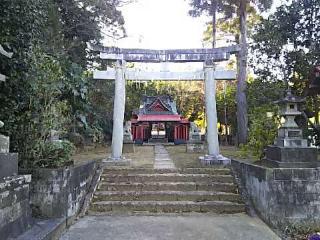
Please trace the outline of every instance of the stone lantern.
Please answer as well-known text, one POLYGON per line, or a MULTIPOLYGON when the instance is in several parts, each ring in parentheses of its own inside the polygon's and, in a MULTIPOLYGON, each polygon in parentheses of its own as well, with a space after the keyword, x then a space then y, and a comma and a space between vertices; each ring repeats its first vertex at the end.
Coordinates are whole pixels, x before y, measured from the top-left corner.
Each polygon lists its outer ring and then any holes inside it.
POLYGON ((263 160, 270 165, 270 164, 275 167, 289 168, 294 167, 318 167, 319 165, 317 159, 317 149, 312 147, 308 147, 307 139, 304 140, 302 130, 295 121, 295 117, 302 115, 302 114, 299 110, 306 99, 293 95, 290 90, 287 90, 285 97, 277 102, 279 106, 279 115, 284 118, 284 122, 278 130, 278 135, 273 144, 275 145, 267 146, 266 151, 266 158, 263 160))
POLYGON ((287 89, 286 95, 283 99, 277 102, 279 106, 279 115, 284 118, 285 121, 279 129, 278 132, 278 136, 275 141, 275 145, 283 147, 307 147, 307 140, 303 138, 302 130, 295 121, 296 117, 302 114, 299 110, 301 105, 305 102, 305 99, 303 98, 292 95, 291 91, 287 89))

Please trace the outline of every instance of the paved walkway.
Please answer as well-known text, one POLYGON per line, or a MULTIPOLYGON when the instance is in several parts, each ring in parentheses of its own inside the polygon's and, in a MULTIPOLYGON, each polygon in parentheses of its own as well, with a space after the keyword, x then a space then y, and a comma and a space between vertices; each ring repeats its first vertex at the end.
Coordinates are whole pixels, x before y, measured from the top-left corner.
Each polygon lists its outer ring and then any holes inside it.
POLYGON ((170 157, 168 152, 162 144, 156 144, 155 146, 154 153, 155 151, 154 169, 175 169, 175 166, 171 158, 170 157))
POLYGON ((72 226, 59 240, 103 240, 107 239, 118 240, 206 240, 231 240, 235 239, 240 240, 280 240, 262 221, 256 218, 252 218, 244 214, 234 215, 210 215, 198 214, 200 215, 180 216, 87 216, 81 219, 72 226))

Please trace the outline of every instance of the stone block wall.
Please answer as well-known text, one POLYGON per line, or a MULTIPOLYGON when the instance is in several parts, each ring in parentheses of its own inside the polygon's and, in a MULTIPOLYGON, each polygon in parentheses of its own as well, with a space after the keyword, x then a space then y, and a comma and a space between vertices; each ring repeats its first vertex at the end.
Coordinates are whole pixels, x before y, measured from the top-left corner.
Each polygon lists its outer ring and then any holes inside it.
POLYGON ((81 207, 91 183, 92 178, 95 173, 97 164, 93 161, 82 165, 56 169, 38 169, 32 170, 32 180, 30 188, 30 200, 33 214, 35 217, 50 218, 69 218, 74 216, 77 214, 81 207))
POLYGON ((269 168, 240 161, 232 160, 232 167, 236 175, 240 178, 241 184, 244 188, 255 209, 262 219, 277 229, 284 230, 287 225, 295 225, 311 227, 320 225, 320 168, 269 168))
POLYGON ((4 239, 15 238, 26 230, 30 227, 32 223, 31 210, 29 204, 29 184, 31 181, 31 175, 22 175, 20 176, 15 176, 3 178, 0 182, 0 239, 4 239))
POLYGON ((11 176, 16 175, 17 175, 18 169, 18 154, 16 153, 1 153, 0 151, 0 179, 11 176))

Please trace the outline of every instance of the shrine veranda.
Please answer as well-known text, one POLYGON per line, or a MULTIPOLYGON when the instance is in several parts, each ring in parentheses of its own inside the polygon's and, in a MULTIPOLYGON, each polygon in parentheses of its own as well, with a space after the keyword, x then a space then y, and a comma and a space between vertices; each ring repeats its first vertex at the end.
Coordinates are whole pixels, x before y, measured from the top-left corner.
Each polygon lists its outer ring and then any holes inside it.
POLYGON ((236 75, 235 71, 225 70, 227 71, 215 71, 215 62, 228 61, 231 55, 236 53, 241 50, 239 45, 232 45, 234 46, 209 49, 191 49, 161 50, 139 49, 128 49, 101 47, 94 47, 94 50, 99 51, 101 59, 115 62, 115 69, 104 71, 98 71, 94 72, 94 78, 109 80, 115 79, 115 91, 114 104, 113 123, 112 146, 112 152, 110 160, 115 161, 122 159, 123 145, 123 134, 124 130, 123 125, 124 121, 125 101, 125 80, 138 80, 142 81, 155 80, 162 80, 171 81, 188 80, 199 81, 204 80, 205 84, 205 100, 207 124, 207 130, 206 134, 208 147, 208 162, 219 160, 217 161, 226 164, 225 159, 220 155, 218 137, 217 127, 216 94, 215 90, 216 84, 215 80, 236 80, 236 75), (163 62, 184 63, 189 62, 201 62, 205 64, 201 71, 191 72, 136 72, 126 70, 125 66, 126 62, 160 63, 163 62))

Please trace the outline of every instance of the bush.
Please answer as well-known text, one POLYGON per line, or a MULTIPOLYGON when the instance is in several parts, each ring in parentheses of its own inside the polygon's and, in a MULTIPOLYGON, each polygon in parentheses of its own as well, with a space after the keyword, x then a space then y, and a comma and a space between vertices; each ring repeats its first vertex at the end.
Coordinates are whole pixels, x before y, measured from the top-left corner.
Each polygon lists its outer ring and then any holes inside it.
POLYGON ((242 152, 247 156, 249 152, 255 157, 261 159, 264 155, 264 150, 266 146, 272 144, 277 134, 277 130, 278 128, 279 122, 275 114, 276 110, 274 107, 263 106, 261 107, 256 107, 252 113, 249 116, 250 123, 248 144, 241 147, 242 152), (273 116, 267 117, 267 112, 272 112, 273 116))
POLYGON ((316 234, 320 231, 319 227, 309 226, 289 225, 284 229, 283 236, 284 234, 283 239, 298 240, 316 240, 320 239, 320 234, 316 234))
POLYGON ((55 168, 69 165, 73 163, 70 159, 75 150, 75 146, 70 142, 66 140, 58 140, 60 141, 46 142, 38 146, 39 148, 37 151, 41 152, 41 155, 37 158, 38 159, 33 161, 33 167, 38 167, 55 168))
POLYGON ((84 138, 80 133, 72 132, 68 134, 67 139, 78 148, 82 148, 85 144, 85 142, 84 138))

